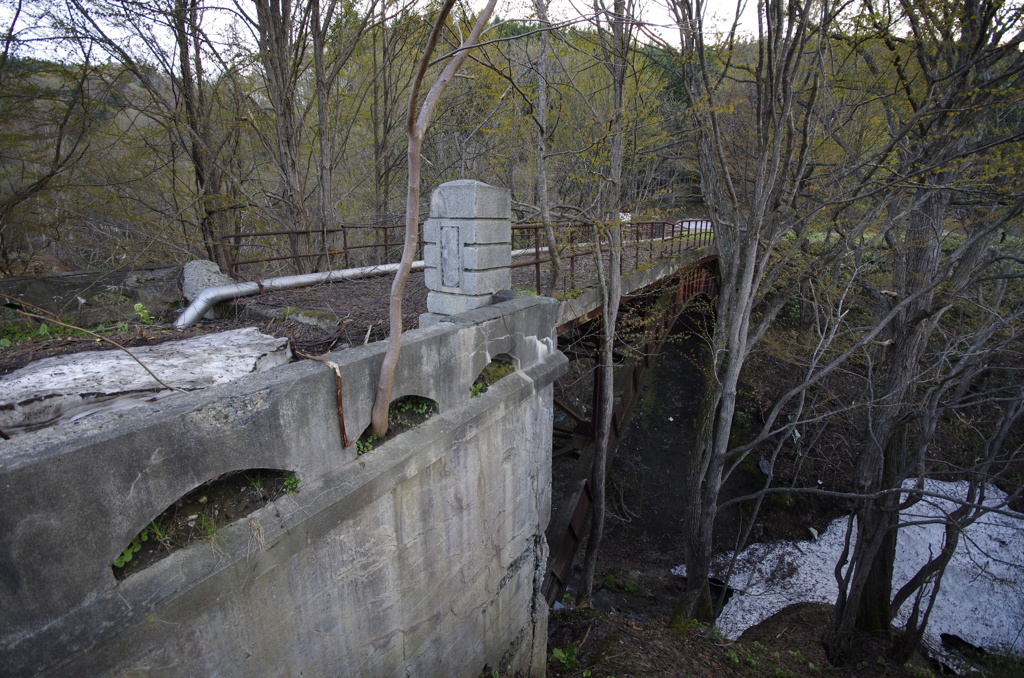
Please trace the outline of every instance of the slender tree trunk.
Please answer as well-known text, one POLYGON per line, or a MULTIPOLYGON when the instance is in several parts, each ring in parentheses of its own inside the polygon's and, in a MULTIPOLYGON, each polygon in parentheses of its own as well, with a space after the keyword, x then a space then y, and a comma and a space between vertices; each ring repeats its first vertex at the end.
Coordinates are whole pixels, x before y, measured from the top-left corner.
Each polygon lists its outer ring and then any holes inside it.
POLYGON ((386 435, 388 428, 388 414, 395 372, 400 352, 403 327, 402 306, 404 291, 419 239, 420 165, 423 140, 438 102, 452 79, 468 55, 468 50, 476 44, 494 9, 497 0, 490 0, 478 16, 473 27, 449 62, 435 80, 420 106, 419 94, 431 56, 455 0, 445 0, 423 53, 411 92, 407 122, 408 143, 408 185, 406 205, 405 236, 403 254, 391 291, 389 310, 390 334, 387 348, 382 364, 375 402, 371 414, 371 431, 379 437, 386 435))
POLYGON ((616 323, 621 295, 621 262, 622 250, 620 212, 621 186, 624 155, 624 121, 625 91, 628 61, 629 33, 626 25, 627 11, 625 0, 615 0, 612 16, 608 20, 612 33, 610 46, 605 48, 612 77, 613 91, 612 133, 609 142, 609 181, 604 205, 609 255, 608 271, 603 271, 603 257, 599 246, 600 232, 595 237, 596 260, 601 284, 603 305, 600 361, 601 383, 599 428, 595 453, 593 479, 594 498, 591 523, 578 598, 579 605, 590 604, 597 558, 602 540, 605 518, 605 487, 615 399, 613 361, 616 323))
POLYGON ((210 137, 208 128, 203 122, 206 116, 205 87, 203 70, 199 52, 198 19, 199 3, 195 0, 176 0, 173 15, 173 21, 178 61, 181 72, 179 85, 185 110, 185 122, 191 132, 189 136, 189 153, 199 200, 199 230, 207 258, 224 268, 225 264, 216 245, 218 235, 213 209, 215 193, 214 169, 209 158, 210 137))
MULTIPOLYGON (((269 101, 274 112, 274 128, 276 144, 274 152, 280 183, 277 193, 283 208, 284 217, 280 226, 286 229, 303 231, 309 228, 301 159, 302 129, 297 108, 298 85, 304 65, 306 40, 309 26, 308 5, 299 14, 296 26, 292 0, 256 0, 260 53, 269 101)), ((308 261, 305 257, 295 260, 296 273, 303 273, 310 269, 308 261)), ((309 243, 303 243, 297 253, 301 255, 309 253, 309 243)))
POLYGON ((535 0, 534 4, 538 17, 541 34, 541 47, 537 62, 537 93, 536 118, 538 127, 536 152, 537 170, 537 199, 551 263, 548 282, 545 289, 537 292, 550 296, 555 293, 562 265, 556 235, 551 221, 546 160, 548 141, 548 119, 549 115, 548 94, 548 78, 550 39, 550 23, 548 19, 548 0, 535 0))
POLYGON ((334 225, 334 174, 333 170, 334 138, 330 122, 329 107, 332 82, 329 78, 324 62, 326 45, 325 40, 333 16, 334 2, 328 4, 325 21, 321 14, 320 0, 309 0, 312 14, 311 27, 313 47, 316 106, 318 127, 317 134, 317 167, 318 179, 316 195, 317 203, 316 224, 321 233, 324 252, 329 249, 327 229, 334 225))

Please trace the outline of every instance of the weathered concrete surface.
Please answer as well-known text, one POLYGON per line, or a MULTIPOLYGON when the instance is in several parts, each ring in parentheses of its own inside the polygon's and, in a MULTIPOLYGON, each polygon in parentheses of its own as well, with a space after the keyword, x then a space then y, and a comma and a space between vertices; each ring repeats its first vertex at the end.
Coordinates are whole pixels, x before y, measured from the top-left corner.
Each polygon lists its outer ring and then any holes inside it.
MULTIPOLYGON (((178 281, 182 268, 175 266, 159 266, 128 270, 84 271, 49 275, 0 278, 0 292, 16 299, 38 306, 80 325, 90 325, 135 317, 133 308, 135 303, 142 303, 153 314, 176 308, 181 298, 178 281)), ((17 321, 21 317, 9 309, 0 309, 0 322, 17 321)), ((1 298, 0 303, 7 303, 7 299, 1 298)))
MULTIPOLYGON (((546 556, 543 536, 550 508, 551 383, 565 370, 566 360, 554 347, 558 304, 545 299, 517 299, 460 315, 443 324, 406 333, 394 397, 413 393, 436 399, 441 411, 426 423, 363 456, 341 446, 333 370, 308 360, 191 394, 177 394, 144 407, 57 426, 0 443, 0 663, 8 675, 341 676, 477 676, 486 668, 544 674, 547 612, 540 594, 546 556), (110 565, 135 534, 174 501, 199 484, 227 472, 253 468, 288 469, 301 479, 301 490, 220 531, 215 542, 194 545, 118 583, 110 565), (470 398, 470 385, 492 356, 510 354, 519 368, 478 398, 470 398)), ((332 355, 342 370, 346 427, 353 439, 367 426, 384 345, 377 343, 332 355)))
POLYGON ((0 376, 0 429, 10 435, 37 430, 64 421, 74 420, 101 412, 132 407, 173 393, 157 381, 140 363, 144 365, 166 385, 176 389, 193 390, 231 381, 249 373, 265 371, 288 363, 291 355, 287 339, 262 334, 255 327, 235 330, 177 341, 122 350, 90 351, 41 359, 7 375, 0 376))
POLYGON ((428 313, 420 315, 421 328, 444 321, 446 317, 491 304, 494 294, 511 286, 511 198, 508 190, 471 180, 461 180, 443 183, 432 194, 430 218, 423 225, 424 255, 424 280, 428 290, 427 303, 428 313))

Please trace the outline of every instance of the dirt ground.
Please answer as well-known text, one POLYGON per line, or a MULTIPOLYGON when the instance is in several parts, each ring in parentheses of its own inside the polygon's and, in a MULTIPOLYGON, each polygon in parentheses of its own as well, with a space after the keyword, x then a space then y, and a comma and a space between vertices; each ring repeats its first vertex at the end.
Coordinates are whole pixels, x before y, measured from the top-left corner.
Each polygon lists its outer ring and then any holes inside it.
POLYGON ((822 629, 827 628, 831 612, 830 605, 804 604, 790 607, 748 631, 736 642, 725 641, 695 626, 684 637, 668 631, 663 619, 620 613, 611 614, 592 610, 554 612, 549 621, 548 678, 591 676, 598 678, 682 677, 713 678, 740 676, 754 677, 805 678, 826 675, 862 678, 935 676, 933 667, 922 657, 917 657, 905 666, 899 666, 884 658, 881 644, 865 640, 863 656, 846 668, 829 667, 821 642, 822 629), (573 656, 570 662, 557 658, 555 649, 573 656))
MULTIPOLYGON (((156 318, 152 325, 134 321, 118 325, 111 322, 99 341, 93 336, 65 336, 52 320, 46 320, 51 328, 50 337, 34 334, 40 323, 34 319, 26 324, 26 333, 34 336, 20 337, 8 347, 0 347, 0 375, 7 374, 37 359, 89 350, 117 350, 115 343, 125 347, 149 345, 244 327, 256 326, 265 333, 290 339, 297 358, 303 354, 318 355, 386 338, 389 331, 389 301, 393 276, 386 275, 357 280, 343 281, 241 298, 220 311, 231 313, 232 317, 201 321, 184 330, 173 329, 176 313, 156 318), (310 314, 297 314, 299 310, 314 312, 310 314)), ((427 312, 426 302, 427 292, 421 271, 410 274, 403 298, 403 324, 405 331, 418 327, 420 314, 427 312)), ((535 272, 533 266, 513 269, 512 282, 514 287, 534 294, 535 272)), ((590 274, 581 261, 577 273, 582 277, 590 274)))
MULTIPOLYGON (((112 341, 125 347, 150 345, 244 327, 256 326, 265 333, 290 339, 294 353, 318 355, 386 337, 388 330, 388 300, 392 277, 382 276, 355 281, 345 281, 242 298, 228 307, 233 317, 201 321, 183 330, 174 329, 175 314, 157 318, 155 323, 148 325, 137 321, 118 325, 110 324, 109 330, 99 333, 104 339, 98 340, 93 336, 32 336, 12 343, 10 347, 0 349, 0 375, 9 373, 39 358, 91 350, 118 350, 112 341), (296 310, 315 311, 314 324, 299 319, 296 310)), ((419 315, 426 312, 426 293, 422 273, 410 275, 403 301, 404 329, 417 328, 419 315)), ((29 330, 37 326, 34 321, 29 330)))

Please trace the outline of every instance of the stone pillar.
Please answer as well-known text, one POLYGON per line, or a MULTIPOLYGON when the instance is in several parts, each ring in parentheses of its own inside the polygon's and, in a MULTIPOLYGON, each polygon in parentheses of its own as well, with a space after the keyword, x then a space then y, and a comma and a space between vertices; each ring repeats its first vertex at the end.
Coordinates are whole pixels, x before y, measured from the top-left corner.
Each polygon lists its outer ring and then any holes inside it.
POLYGON ((443 321, 445 317, 491 304, 495 293, 511 287, 511 201, 509 191, 473 180, 459 180, 442 184, 432 193, 430 215, 423 228, 425 280, 428 290, 427 313, 420 316, 420 326, 424 327, 443 321))

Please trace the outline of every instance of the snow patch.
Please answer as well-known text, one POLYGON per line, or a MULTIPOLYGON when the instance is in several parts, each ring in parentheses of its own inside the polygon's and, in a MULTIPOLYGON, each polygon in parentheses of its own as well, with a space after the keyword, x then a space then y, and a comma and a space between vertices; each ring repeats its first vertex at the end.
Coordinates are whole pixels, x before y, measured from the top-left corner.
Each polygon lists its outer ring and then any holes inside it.
MULTIPOLYGON (((1024 514, 989 514, 964 529, 956 552, 945 572, 925 636, 925 643, 934 649, 940 648, 940 633, 952 633, 981 648, 1002 646, 1024 656, 1024 514)), ((844 544, 849 518, 838 518, 814 541, 782 541, 770 544, 752 544, 740 554, 729 584, 736 590, 718 620, 719 631, 726 637, 736 639, 746 630, 788 606, 803 602, 835 603, 838 592, 834 571, 844 544)), ((942 546, 943 524, 909 525, 900 530, 893 584, 895 591, 907 581, 942 546)), ((927 496, 900 515, 903 522, 931 521, 943 516, 955 506, 951 501, 927 496)), ((966 496, 967 482, 925 481, 925 490, 957 499, 966 496)), ((1005 499, 1006 494, 991 486, 986 489, 985 505, 997 506, 1005 499)), ((712 569, 715 576, 724 577, 732 552, 716 557, 712 569)), ((897 624, 905 623, 913 601, 908 601, 899 612, 897 624)), ((685 566, 672 569, 673 574, 685 576, 685 566)))

